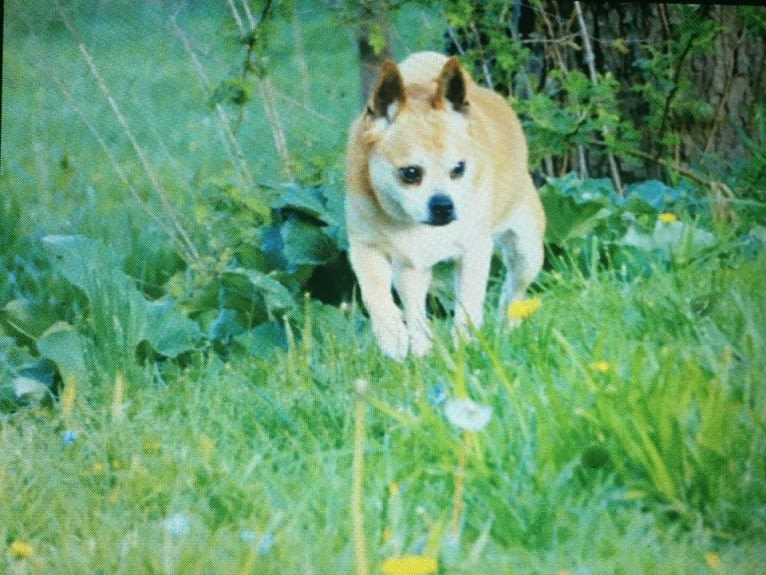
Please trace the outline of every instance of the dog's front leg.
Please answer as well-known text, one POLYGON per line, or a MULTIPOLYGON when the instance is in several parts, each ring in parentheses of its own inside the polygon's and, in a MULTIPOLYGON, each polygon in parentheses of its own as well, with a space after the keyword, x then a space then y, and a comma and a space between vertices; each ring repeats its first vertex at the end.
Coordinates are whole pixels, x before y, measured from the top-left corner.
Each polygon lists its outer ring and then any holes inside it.
POLYGON ((494 244, 491 236, 483 238, 476 238, 473 244, 463 257, 456 262, 455 279, 456 300, 454 334, 455 337, 464 338, 468 336, 468 327, 477 328, 481 326, 483 318, 483 308, 486 295, 489 273, 494 244))
POLYGON ((417 356, 423 356, 430 350, 432 343, 432 336, 426 314, 426 299, 432 276, 431 269, 416 269, 400 262, 394 262, 394 286, 403 304, 405 320, 409 334, 412 353, 417 356))
POLYGON ((392 265, 388 257, 381 251, 367 244, 351 241, 349 253, 351 264, 359 282, 363 301, 370 316, 373 330, 379 346, 384 354, 398 361, 402 361, 407 355, 409 344, 409 332, 403 321, 401 312, 395 303, 391 293, 392 281, 392 265))

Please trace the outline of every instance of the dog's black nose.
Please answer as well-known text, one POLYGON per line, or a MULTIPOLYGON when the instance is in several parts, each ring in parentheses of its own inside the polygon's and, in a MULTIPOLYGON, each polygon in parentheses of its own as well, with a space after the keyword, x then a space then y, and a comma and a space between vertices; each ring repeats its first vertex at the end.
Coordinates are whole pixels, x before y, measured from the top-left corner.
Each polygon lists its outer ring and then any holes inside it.
POLYGON ((437 226, 446 225, 455 219, 455 215, 454 204, 452 200, 449 196, 442 194, 436 194, 430 198, 428 206, 429 212, 429 224, 437 226))

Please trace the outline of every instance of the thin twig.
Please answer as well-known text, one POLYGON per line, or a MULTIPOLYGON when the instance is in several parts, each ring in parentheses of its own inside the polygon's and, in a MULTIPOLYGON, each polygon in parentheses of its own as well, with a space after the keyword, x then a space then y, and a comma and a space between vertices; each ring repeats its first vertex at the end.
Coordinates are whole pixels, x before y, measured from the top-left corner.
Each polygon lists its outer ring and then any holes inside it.
POLYGON ((161 183, 143 149, 138 143, 124 116, 121 112, 117 103, 99 71, 90 53, 81 38, 64 11, 58 0, 54 0, 57 11, 61 19, 73 38, 89 70, 96 81, 102 93, 106 98, 117 120, 130 143, 144 171, 160 201, 166 216, 170 219, 175 232, 181 240, 182 245, 186 252, 187 259, 190 263, 199 260, 199 253, 176 215, 173 207, 169 200, 161 183))
MULTIPOLYGON (((722 185, 721 182, 693 170, 677 162, 674 164, 664 159, 640 150, 631 148, 622 150, 625 154, 658 164, 664 168, 674 171, 694 181, 703 186, 708 187, 716 185, 722 185)), ((591 145, 606 147, 606 143, 602 141, 593 139, 588 142, 591 145)))
MULTIPOLYGON (((624 152, 632 156, 656 163, 669 170, 673 170, 705 187, 708 191, 708 195, 713 206, 713 212, 714 218, 720 221, 735 221, 737 216, 730 206, 737 200, 735 194, 725 183, 698 173, 691 169, 680 164, 677 160, 674 166, 663 159, 639 150, 629 149, 624 152)), ((596 141, 591 143, 602 145, 596 141)))
POLYGON ((579 174, 580 178, 585 179, 589 178, 587 162, 585 154, 585 147, 581 144, 577 144, 577 150, 579 169, 579 174))
MULTIPOLYGON (((218 118, 219 131, 226 153, 236 170, 241 185, 249 189, 253 188, 254 180, 246 161, 245 155, 232 128, 225 110, 220 103, 216 103, 215 108, 218 118)), ((169 17, 172 32, 181 43, 191 58, 193 66, 199 77, 205 98, 209 100, 211 95, 209 79, 188 37, 178 25, 176 19, 176 15, 172 13, 169 17)))
MULTIPOLYGON (((576 0, 574 6, 581 32, 585 54, 585 62, 588 67, 591 81, 594 86, 598 86, 598 77, 595 68, 595 59, 590 42, 588 32, 581 7, 580 2, 576 0)), ((611 150, 607 148, 607 156, 614 185, 619 195, 622 196, 624 192, 615 157, 611 150)), ((610 133, 609 126, 603 125, 602 130, 605 139, 607 139, 610 133)))
MULTIPOLYGON (((676 97, 679 93, 680 79, 686 59, 690 53, 695 43, 696 39, 696 35, 689 35, 686 43, 681 51, 677 61, 677 65, 674 71, 670 89, 664 105, 661 123, 658 133, 658 140, 661 144, 665 131, 670 116, 672 105, 676 97)), ((663 150, 661 145, 657 155, 659 156, 663 150)))
POLYGON ((308 108, 311 104, 311 83, 309 69, 305 54, 305 47, 303 39, 303 30, 298 9, 294 8, 291 24, 295 48, 295 58, 299 69, 302 100, 304 106, 308 108))
POLYGON ((257 86, 267 120, 270 127, 275 146, 280 157, 285 175, 290 182, 295 180, 288 146, 286 137, 277 108, 274 102, 273 87, 268 77, 257 81, 257 86))
MULTIPOLYGON (((483 48, 480 41, 480 35, 474 23, 470 24, 470 30, 473 34, 476 45, 480 55, 480 59, 483 77, 486 84, 490 89, 494 89, 494 84, 486 59, 483 48)), ((447 26, 447 32, 452 43, 460 56, 466 56, 466 49, 461 45, 457 34, 451 26, 447 26)), ((444 11, 442 10, 442 16, 444 17, 444 11)))
MULTIPOLYGON (((559 50, 559 42, 551 42, 551 47, 553 51, 554 59, 558 61, 558 66, 565 74, 568 73, 568 66, 565 61, 559 50)), ((553 26, 546 12, 542 10, 541 14, 549 35, 554 39, 556 35, 553 26)))
POLYGON ((172 237, 174 236, 172 228, 168 228, 165 222, 158 217, 156 213, 142 198, 127 176, 122 167, 98 131, 77 105, 73 95, 63 83, 58 76, 54 75, 53 79, 62 93, 68 101, 73 110, 83 123, 88 129, 104 152, 118 177, 134 199, 149 217, 167 234, 172 237))
MULTIPOLYGON (((274 102, 273 89, 269 79, 256 77, 255 81, 263 107, 267 122, 270 128, 275 147, 280 158, 285 176, 289 182, 295 181, 286 135, 278 112, 274 102)), ((249 26, 249 32, 246 27, 233 0, 226 0, 238 27, 242 38, 250 38, 248 45, 248 50, 244 66, 243 79, 249 69, 249 63, 254 44, 254 38, 253 34, 257 26, 261 25, 270 12, 271 1, 267 0, 258 22, 256 22, 245 0, 242 2, 249 26)))
MULTIPOLYGON (((568 66, 560 51, 557 43, 552 43, 551 46, 553 55, 552 58, 554 61, 558 61, 558 66, 566 76, 568 73, 568 66)), ((546 154, 543 159, 544 164, 548 177, 556 177, 553 155, 551 154, 546 154)), ((555 31, 546 11, 540 11, 544 23, 550 36, 555 38, 556 34, 555 31)), ((549 57, 547 53, 545 57, 549 57)))
POLYGON ((320 112, 313 107, 305 104, 282 91, 274 89, 273 93, 276 98, 293 106, 297 107, 321 120, 326 124, 338 126, 340 125, 336 118, 334 118, 320 112))
POLYGON ((471 26, 471 30, 473 33, 477 48, 479 52, 482 70, 486 84, 489 89, 494 89, 494 83, 487 63, 487 59, 481 41, 481 37, 476 25, 472 21, 471 26))
MULTIPOLYGON (((454 45, 457 51, 460 56, 464 56, 466 53, 463 47, 460 43, 456 33, 451 26, 447 26, 447 32, 453 45, 454 45)), ((442 17, 444 17, 444 13, 442 10, 442 17)))

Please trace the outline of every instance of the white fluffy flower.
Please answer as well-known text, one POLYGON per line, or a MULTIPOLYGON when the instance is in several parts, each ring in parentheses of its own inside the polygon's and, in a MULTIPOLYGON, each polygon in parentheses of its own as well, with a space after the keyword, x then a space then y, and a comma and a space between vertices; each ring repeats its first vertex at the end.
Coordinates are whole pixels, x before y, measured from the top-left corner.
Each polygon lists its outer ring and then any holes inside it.
POLYGON ((490 420, 492 413, 491 407, 479 404, 467 398, 462 398, 458 399, 451 399, 447 401, 445 409, 445 414, 450 423, 464 430, 476 432, 484 429, 490 420))

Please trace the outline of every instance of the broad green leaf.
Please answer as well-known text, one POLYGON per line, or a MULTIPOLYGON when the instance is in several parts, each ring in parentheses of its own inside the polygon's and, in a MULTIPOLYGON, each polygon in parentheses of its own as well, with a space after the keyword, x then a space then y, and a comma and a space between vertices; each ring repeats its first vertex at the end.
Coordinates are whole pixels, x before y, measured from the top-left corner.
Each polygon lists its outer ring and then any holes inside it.
POLYGON ((266 302, 267 308, 271 311, 282 311, 291 309, 296 305, 294 297, 286 287, 274 278, 260 272, 253 270, 244 270, 243 272, 253 286, 261 292, 266 302))
POLYGON ((18 376, 12 379, 10 387, 11 394, 8 394, 6 389, 0 391, 0 404, 16 403, 31 404, 38 404, 47 396, 51 393, 51 388, 41 381, 37 379, 25 376, 18 376))
POLYGON ((596 227, 601 220, 609 216, 610 212, 605 206, 605 202, 599 198, 584 200, 561 194, 545 186, 541 191, 541 197, 548 221, 546 234, 548 242, 561 245, 572 239, 582 238, 596 227))
MULTIPOLYGON (((46 358, 40 358, 22 365, 16 369, 6 365, 1 366, 0 373, 0 410, 12 409, 20 404, 38 404, 53 392, 58 374, 55 364, 46 358), (10 377, 13 373, 16 376, 10 377), (6 368, 10 368, 6 373, 6 368)), ((0 360, 6 361, 5 357, 0 354, 0 360)))
POLYGON ((669 203, 678 200, 681 194, 677 189, 672 188, 657 180, 649 180, 629 186, 625 192, 625 199, 628 203, 640 201, 657 211, 661 211, 666 209, 669 203))
POLYGON ((322 195, 321 190, 290 185, 285 188, 273 205, 274 208, 291 208, 318 218, 327 223, 332 223, 332 218, 322 200, 322 195))
POLYGON ((82 335, 72 326, 63 322, 57 322, 42 335, 36 342, 37 348, 41 355, 56 364, 59 372, 64 380, 65 384, 72 381, 86 382, 89 377, 85 359, 86 349, 86 342, 82 335))
POLYGON ((632 246, 650 252, 658 252, 665 258, 670 259, 674 257, 686 260, 715 245, 715 236, 711 233, 680 221, 666 223, 657 221, 651 234, 641 232, 635 224, 631 224, 624 236, 617 243, 621 245, 632 246))
POLYGON ((243 326, 239 323, 236 310, 222 308, 210 325, 208 332, 209 339, 215 341, 227 341, 244 331, 243 326))
POLYGON ((114 253, 106 249, 104 245, 96 240, 77 235, 51 235, 43 238, 42 242, 50 255, 55 267, 59 270, 69 282, 83 290, 88 298, 92 300, 98 287, 105 281, 127 281, 127 276, 120 272, 121 262, 114 253), (106 276, 123 276, 118 279, 106 276))
POLYGON ((128 346, 131 352, 142 341, 147 341, 157 353, 171 358, 195 348, 202 336, 199 326, 187 317, 169 300, 161 303, 148 301, 136 287, 132 279, 121 270, 121 261, 114 252, 98 241, 80 236, 48 236, 42 239, 52 257, 53 264, 70 283, 82 289, 90 303, 90 322, 100 338, 113 338, 112 345, 128 346))
POLYGON ((274 321, 269 321, 238 335, 234 339, 247 350, 250 355, 260 358, 268 358, 276 349, 287 349, 287 341, 284 327, 280 322, 274 321))
POLYGON ((14 299, 7 303, 4 308, 0 309, 0 324, 10 328, 12 332, 16 332, 33 341, 38 337, 56 321, 56 316, 51 308, 41 302, 27 299, 14 299))
POLYGON ((171 300, 160 302, 152 302, 144 301, 146 319, 144 337, 156 352, 167 357, 174 358, 183 353, 197 348, 203 336, 202 332, 198 324, 181 313, 171 300))
POLYGON ((284 254, 289 263, 295 265, 319 265, 327 262, 337 255, 337 246, 324 230, 313 225, 295 219, 287 222, 282 226, 281 233, 284 243, 284 254))

